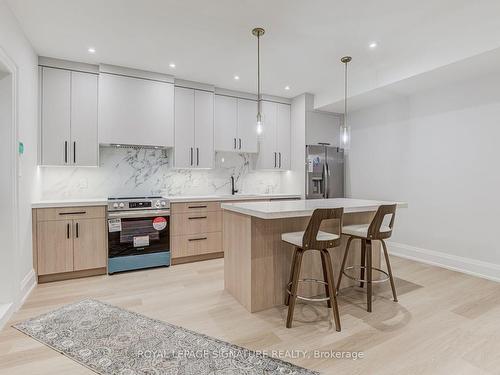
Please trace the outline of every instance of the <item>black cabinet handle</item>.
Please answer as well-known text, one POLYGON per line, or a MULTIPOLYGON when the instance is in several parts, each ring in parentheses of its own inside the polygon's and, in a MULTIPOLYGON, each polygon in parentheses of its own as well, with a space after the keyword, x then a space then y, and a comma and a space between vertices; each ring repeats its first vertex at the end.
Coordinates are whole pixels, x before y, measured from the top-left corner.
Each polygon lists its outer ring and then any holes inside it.
POLYGON ((189 206, 187 207, 191 209, 198 208, 207 208, 207 205, 197 205, 195 206, 189 206))
POLYGON ((76 141, 74 141, 73 144, 73 163, 76 163, 76 141))
POLYGON ((205 237, 200 237, 202 238, 193 238, 187 240, 189 241, 199 241, 206 240, 209 238, 205 237))
POLYGON ((196 217, 190 217, 187 219, 192 220, 203 219, 207 219, 207 216, 198 216, 196 217))
POLYGON ((274 165, 275 169, 277 165, 277 154, 278 153, 274 152, 274 165))
POLYGON ((197 156, 197 167, 199 164, 199 148, 196 148, 197 156))
POLYGON ((281 159, 282 161, 281 156, 281 152, 279 152, 279 167, 280 169, 282 164, 281 159))
POLYGON ((72 212, 61 212, 58 214, 62 216, 67 215, 77 215, 86 214, 86 211, 76 211, 72 212))
POLYGON ((66 164, 68 161, 68 143, 69 142, 65 141, 64 152, 64 160, 66 164))
POLYGON ((75 226, 76 228, 76 238, 80 237, 79 236, 79 223, 77 222, 75 226))
POLYGON ((234 138, 234 149, 236 149, 236 138, 234 138))
POLYGON ((192 167, 193 163, 193 149, 191 146, 190 151, 190 164, 192 167))
POLYGON ((67 223, 67 239, 71 238, 70 237, 70 225, 71 224, 67 223))
POLYGON ((241 138, 239 138, 239 148, 241 151, 242 143, 241 138))

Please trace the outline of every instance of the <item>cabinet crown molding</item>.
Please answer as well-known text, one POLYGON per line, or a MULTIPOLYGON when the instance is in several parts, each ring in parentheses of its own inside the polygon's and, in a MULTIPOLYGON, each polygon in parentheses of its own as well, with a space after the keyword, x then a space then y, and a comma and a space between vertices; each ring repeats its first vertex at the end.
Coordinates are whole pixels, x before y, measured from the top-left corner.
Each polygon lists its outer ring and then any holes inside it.
POLYGON ((54 58, 39 56, 38 59, 38 64, 39 66, 55 68, 69 70, 78 71, 88 73, 99 74, 99 66, 90 64, 77 62, 66 60, 54 58))
POLYGON ((147 71, 112 65, 104 64, 99 64, 99 72, 104 73, 124 76, 128 77, 145 79, 169 83, 174 83, 174 76, 166 74, 147 71))

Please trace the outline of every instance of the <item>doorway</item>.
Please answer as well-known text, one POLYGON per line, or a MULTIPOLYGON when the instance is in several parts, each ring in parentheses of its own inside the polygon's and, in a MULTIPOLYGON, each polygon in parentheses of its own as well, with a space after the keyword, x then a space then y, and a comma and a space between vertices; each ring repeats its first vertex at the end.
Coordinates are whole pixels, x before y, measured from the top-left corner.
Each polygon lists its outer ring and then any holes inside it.
POLYGON ((17 214, 18 210, 17 197, 17 164, 16 143, 17 135, 16 112, 16 70, 15 66, 0 47, 0 178, 0 323, 3 317, 7 316, 13 307, 17 292, 19 287, 17 258, 18 260, 17 214))

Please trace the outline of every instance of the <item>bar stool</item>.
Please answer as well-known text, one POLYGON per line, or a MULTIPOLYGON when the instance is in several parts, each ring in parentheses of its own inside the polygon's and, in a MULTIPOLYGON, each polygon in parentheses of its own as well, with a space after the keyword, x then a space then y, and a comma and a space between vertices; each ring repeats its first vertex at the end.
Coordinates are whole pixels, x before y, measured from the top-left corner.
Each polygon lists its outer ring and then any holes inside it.
POLYGON ((340 319, 335 290, 335 284, 331 259, 328 249, 339 246, 341 242, 340 235, 342 227, 343 208, 337 208, 333 209, 315 209, 312 215, 305 231, 287 233, 283 233, 281 237, 284 242, 294 245, 294 250, 291 267, 289 281, 286 288, 286 295, 285 304, 288 308, 286 327, 291 328, 296 300, 297 299, 308 301, 327 301, 328 308, 333 308, 336 330, 341 331, 340 319), (323 276, 324 280, 310 279, 299 279, 303 253, 310 250, 316 250, 320 252, 321 256, 323 276), (323 284, 325 288, 326 298, 310 298, 297 295, 297 291, 299 282, 311 282, 323 284), (323 220, 336 220, 335 224, 335 228, 338 234, 329 233, 319 230, 323 220))
POLYGON ((396 204, 392 205, 384 205, 380 206, 370 224, 350 225, 343 227, 342 234, 349 236, 348 242, 346 248, 337 285, 337 294, 339 290, 343 275, 355 281, 359 281, 362 288, 366 282, 367 288, 367 311, 372 312, 372 284, 384 282, 390 280, 394 301, 398 302, 390 263, 387 248, 384 240, 391 237, 394 223, 396 208, 396 204), (372 266, 372 240, 377 240, 381 241, 386 262, 387 268, 387 272, 372 266), (348 255, 351 242, 354 239, 361 239, 361 265, 351 266, 346 268, 345 266, 348 255), (385 275, 385 278, 377 280, 372 280, 372 275, 373 269, 385 275), (360 278, 358 279, 350 275, 346 271, 360 268, 360 278), (382 224, 386 215, 391 215, 391 219, 388 226, 382 224), (365 277, 365 269, 366 271, 366 280, 365 277))

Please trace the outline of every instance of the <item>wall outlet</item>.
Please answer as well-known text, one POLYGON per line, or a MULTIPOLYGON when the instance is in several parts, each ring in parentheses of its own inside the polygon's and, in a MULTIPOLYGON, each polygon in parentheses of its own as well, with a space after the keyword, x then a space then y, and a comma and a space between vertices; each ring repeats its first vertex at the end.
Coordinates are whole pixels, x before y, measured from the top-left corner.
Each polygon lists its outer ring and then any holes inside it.
POLYGON ((86 178, 81 178, 78 183, 78 185, 77 185, 79 189, 87 189, 88 187, 88 179, 86 178))

